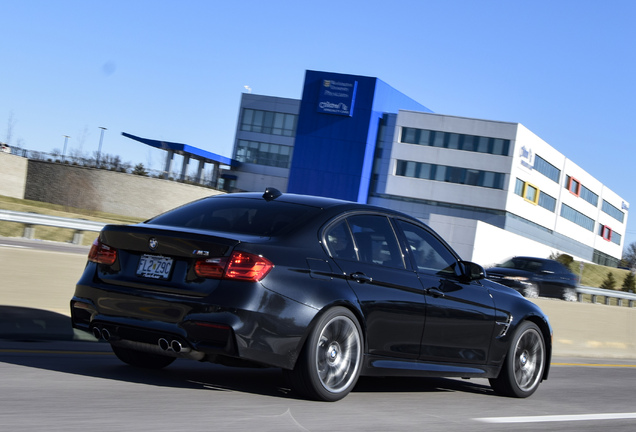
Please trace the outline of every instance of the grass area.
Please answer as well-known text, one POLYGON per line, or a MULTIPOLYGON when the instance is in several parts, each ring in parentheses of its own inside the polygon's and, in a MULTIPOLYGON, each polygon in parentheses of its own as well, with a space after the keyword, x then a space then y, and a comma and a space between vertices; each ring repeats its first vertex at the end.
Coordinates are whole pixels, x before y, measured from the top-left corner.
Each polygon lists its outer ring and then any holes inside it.
MULTIPOLYGON (((89 220, 107 223, 124 224, 128 224, 137 223, 142 221, 146 218, 136 218, 100 212, 35 201, 12 198, 0 195, 0 209, 22 212, 29 212, 47 215, 89 220)), ((74 231, 69 229, 41 226, 35 226, 35 237, 44 240, 63 242, 72 242, 74 231)), ((12 222, 0 221, 0 236, 11 237, 22 237, 24 231, 25 225, 20 223, 12 222)), ((90 245, 98 233, 86 232, 83 239, 82 245, 90 245)))
MULTIPOLYGON (((620 290, 622 284, 625 278, 630 271, 622 269, 591 264, 583 263, 582 277, 580 284, 584 286, 599 287, 607 277, 608 273, 612 273, 616 282, 615 289, 620 290)), ((581 275, 580 268, 580 262, 574 261, 571 266, 571 270, 577 275, 581 275)))

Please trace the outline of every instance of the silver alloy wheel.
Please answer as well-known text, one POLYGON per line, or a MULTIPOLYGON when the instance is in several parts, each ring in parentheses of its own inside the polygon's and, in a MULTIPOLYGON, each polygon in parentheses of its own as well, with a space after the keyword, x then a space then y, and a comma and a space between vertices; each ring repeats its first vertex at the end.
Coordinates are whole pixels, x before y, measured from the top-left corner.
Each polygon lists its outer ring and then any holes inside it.
POLYGON ((537 386, 541 379, 545 362, 545 354, 543 342, 541 336, 536 328, 528 328, 519 338, 515 347, 514 356, 514 378, 519 389, 525 392, 533 390, 537 386))
POLYGON ((315 365, 320 382, 325 389, 333 393, 338 393, 349 389, 351 382, 357 378, 361 355, 361 339, 355 323, 349 318, 345 316, 336 316, 325 325, 318 339, 316 352, 315 365))
POLYGON ((539 290, 536 284, 529 284, 526 288, 525 286, 523 293, 524 297, 529 298, 538 298, 539 296, 539 290))
POLYGON ((563 296, 563 300, 568 301, 574 302, 578 301, 578 296, 576 290, 573 288, 569 288, 564 290, 563 296))

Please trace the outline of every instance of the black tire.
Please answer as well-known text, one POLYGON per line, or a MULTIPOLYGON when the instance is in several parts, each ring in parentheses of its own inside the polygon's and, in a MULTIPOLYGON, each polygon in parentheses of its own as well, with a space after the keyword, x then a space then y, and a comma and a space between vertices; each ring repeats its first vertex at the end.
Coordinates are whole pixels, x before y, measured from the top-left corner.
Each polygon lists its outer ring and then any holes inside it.
POLYGON ((318 320, 312 329, 302 350, 295 367, 292 371, 285 370, 284 373, 288 378, 293 389, 305 397, 312 399, 332 402, 344 398, 355 386, 360 373, 363 351, 363 341, 361 328, 354 314, 346 308, 340 307, 335 307, 325 312, 318 320))
POLYGON ((535 284, 530 284, 526 287, 524 287, 522 295, 527 298, 538 298, 539 296, 539 289, 537 285, 535 284))
POLYGON ((161 369, 171 364, 177 358, 138 351, 131 349, 111 344, 111 347, 116 356, 123 362, 135 367, 150 369, 161 369))
POLYGON ((575 288, 565 288, 562 295, 562 299, 566 301, 574 302, 578 301, 578 296, 575 288))
POLYGON ((511 342, 501 371, 498 377, 489 380, 492 388, 499 394, 503 396, 522 398, 528 397, 534 393, 542 380, 546 361, 546 348, 543 336, 537 325, 529 321, 525 321, 519 325, 511 342))

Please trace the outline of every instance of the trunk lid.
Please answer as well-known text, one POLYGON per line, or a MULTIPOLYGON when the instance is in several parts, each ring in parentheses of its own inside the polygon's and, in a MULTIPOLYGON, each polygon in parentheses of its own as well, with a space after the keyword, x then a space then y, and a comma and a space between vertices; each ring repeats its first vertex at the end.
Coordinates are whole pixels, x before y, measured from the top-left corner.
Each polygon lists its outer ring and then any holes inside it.
POLYGON ((195 296, 207 296, 219 285, 220 280, 198 277, 194 270, 195 263, 200 260, 228 257, 237 245, 244 242, 259 242, 266 241, 268 237, 262 237, 223 232, 193 230, 166 226, 146 224, 136 225, 107 225, 100 233, 101 242, 116 250, 117 258, 113 265, 98 264, 96 276, 103 283, 134 289, 158 291, 195 296))

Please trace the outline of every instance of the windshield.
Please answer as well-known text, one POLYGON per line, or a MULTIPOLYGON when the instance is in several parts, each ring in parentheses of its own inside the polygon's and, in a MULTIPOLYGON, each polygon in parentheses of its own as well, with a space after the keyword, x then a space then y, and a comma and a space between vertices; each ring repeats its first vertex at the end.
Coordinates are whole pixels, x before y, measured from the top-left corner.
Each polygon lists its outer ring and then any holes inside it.
POLYGON ((527 259, 513 258, 497 266, 505 269, 506 268, 524 270, 534 272, 540 271, 543 265, 542 261, 527 259))

